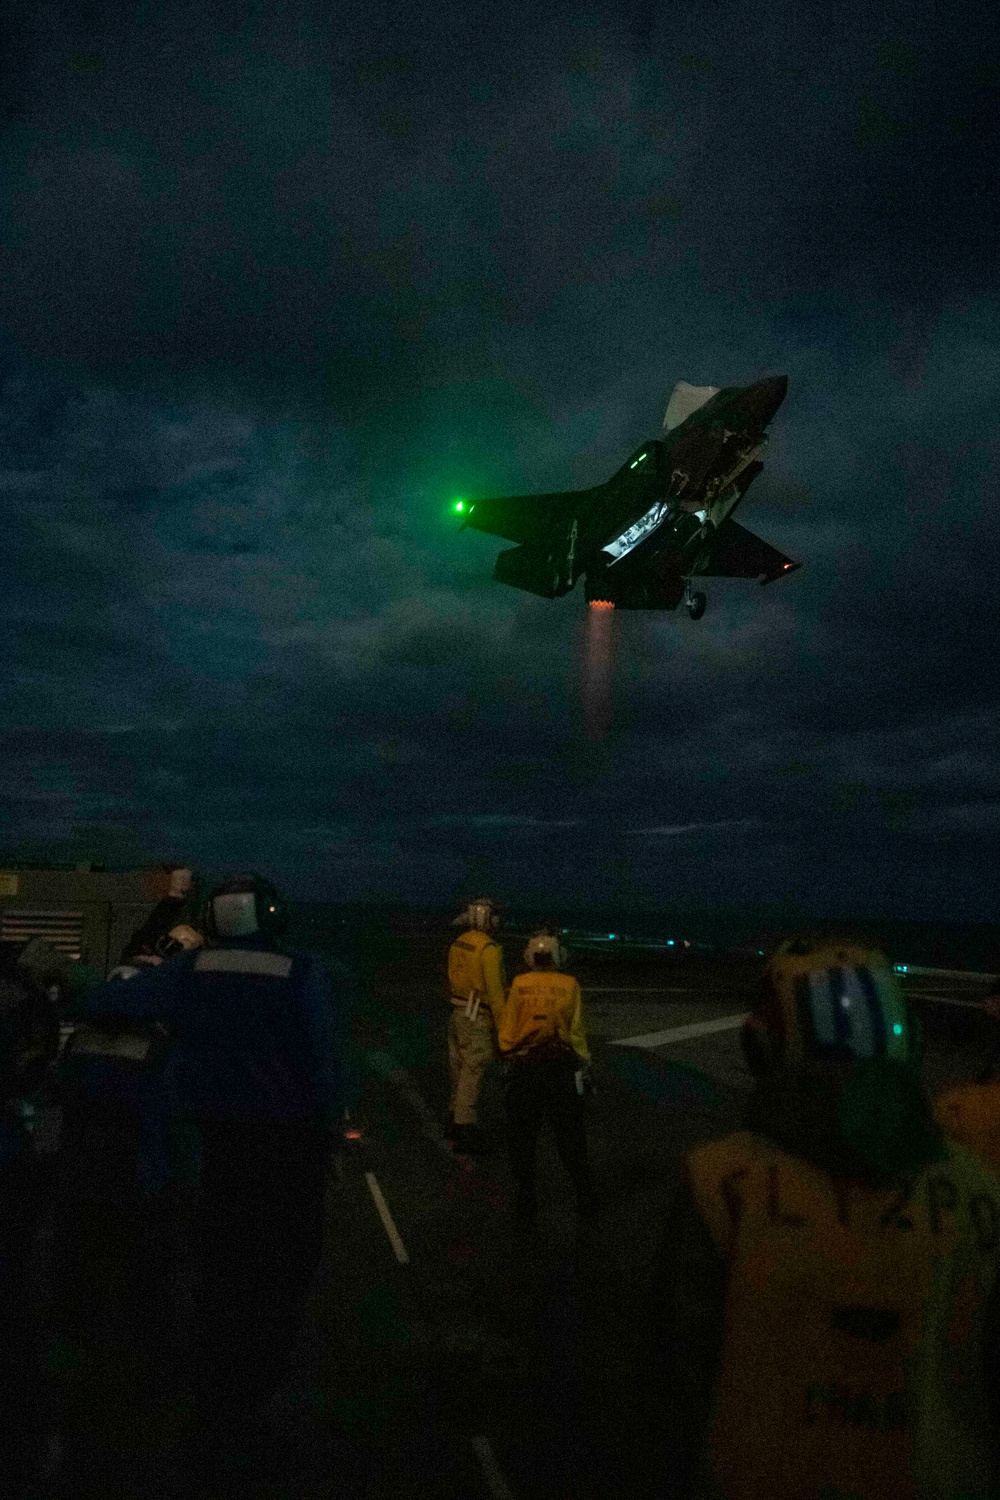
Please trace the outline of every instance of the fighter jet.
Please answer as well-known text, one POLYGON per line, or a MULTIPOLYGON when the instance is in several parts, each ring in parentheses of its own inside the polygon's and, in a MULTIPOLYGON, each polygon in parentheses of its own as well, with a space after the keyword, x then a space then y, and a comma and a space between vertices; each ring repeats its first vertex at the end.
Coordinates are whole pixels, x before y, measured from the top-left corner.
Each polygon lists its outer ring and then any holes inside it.
POLYGON ((776 376, 742 388, 697 387, 679 380, 669 398, 661 438, 645 442, 607 482, 581 491, 452 502, 464 525, 519 544, 497 556, 493 577, 501 582, 552 599, 568 593, 582 574, 587 602, 624 609, 673 610, 683 599, 692 619, 703 616, 707 595, 692 588, 692 580, 707 577, 748 577, 767 584, 801 566, 738 524, 732 514, 763 466, 766 430, 787 393, 787 376, 776 376))

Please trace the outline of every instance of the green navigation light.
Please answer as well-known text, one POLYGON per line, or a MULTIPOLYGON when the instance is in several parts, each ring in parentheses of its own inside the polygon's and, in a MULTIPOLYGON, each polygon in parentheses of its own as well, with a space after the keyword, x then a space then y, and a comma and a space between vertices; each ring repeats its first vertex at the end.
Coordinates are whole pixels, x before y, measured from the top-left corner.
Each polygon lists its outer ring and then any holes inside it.
POLYGON ((898 1023, 894 1023, 893 1028, 893 1033, 898 1036, 903 1034, 903 1028, 902 1024, 898 1023))
POLYGON ((457 513, 462 513, 465 509, 465 501, 462 499, 456 499, 453 503, 453 511, 457 513))

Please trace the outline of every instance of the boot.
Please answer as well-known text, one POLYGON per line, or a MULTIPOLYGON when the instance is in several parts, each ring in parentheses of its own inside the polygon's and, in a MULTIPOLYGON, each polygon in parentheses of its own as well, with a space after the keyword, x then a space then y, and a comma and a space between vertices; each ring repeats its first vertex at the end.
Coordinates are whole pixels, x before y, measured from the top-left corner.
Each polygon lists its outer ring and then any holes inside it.
POLYGON ((513 1206, 513 1212, 516 1218, 524 1223, 533 1221, 537 1213, 538 1206, 534 1188, 528 1184, 522 1183, 518 1185, 513 1206))
POLYGON ((589 1182, 576 1183, 576 1210, 579 1217, 585 1220, 592 1220, 597 1217, 600 1211, 600 1206, 596 1195, 589 1182))

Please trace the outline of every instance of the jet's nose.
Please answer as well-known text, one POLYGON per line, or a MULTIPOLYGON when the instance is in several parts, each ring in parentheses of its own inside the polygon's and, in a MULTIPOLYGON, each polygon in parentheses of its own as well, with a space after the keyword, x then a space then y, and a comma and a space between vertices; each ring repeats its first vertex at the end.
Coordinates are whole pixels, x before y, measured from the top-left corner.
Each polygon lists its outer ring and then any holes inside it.
POLYGON ((768 425, 782 403, 787 393, 788 378, 785 374, 767 378, 749 387, 745 388, 740 397, 740 404, 748 415, 757 421, 762 427, 768 425))

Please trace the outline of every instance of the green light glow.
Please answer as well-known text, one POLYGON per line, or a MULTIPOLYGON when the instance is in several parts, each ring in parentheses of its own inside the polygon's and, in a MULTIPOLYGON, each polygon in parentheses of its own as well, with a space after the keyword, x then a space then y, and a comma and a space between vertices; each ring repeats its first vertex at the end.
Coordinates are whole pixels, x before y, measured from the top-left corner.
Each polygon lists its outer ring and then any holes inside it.
POLYGON ((893 1028, 893 1033, 898 1036, 903 1034, 903 1026, 899 1023, 894 1023, 893 1028))
POLYGON ((458 498, 453 503, 453 510, 457 513, 463 512, 465 508, 465 500, 458 498))

